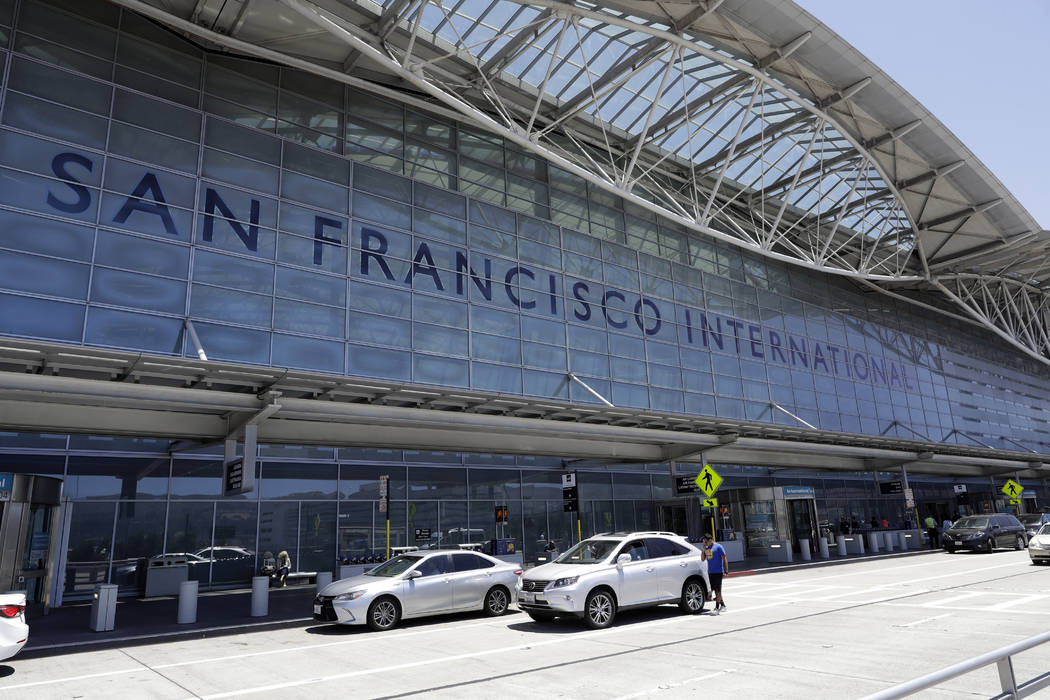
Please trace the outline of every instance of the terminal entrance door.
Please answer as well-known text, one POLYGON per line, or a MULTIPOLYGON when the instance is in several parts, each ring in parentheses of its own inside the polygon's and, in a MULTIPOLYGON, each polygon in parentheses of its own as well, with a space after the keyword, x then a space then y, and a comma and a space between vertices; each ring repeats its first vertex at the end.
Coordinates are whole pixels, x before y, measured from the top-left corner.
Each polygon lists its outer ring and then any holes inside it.
POLYGON ((791 537, 793 551, 800 551, 799 539, 809 539, 811 551, 817 546, 816 510, 814 499, 810 498, 788 499, 792 530, 791 537))
POLYGON ((674 502, 661 504, 659 507, 660 518, 659 523, 659 530, 664 531, 673 532, 680 535, 689 535, 687 508, 684 502, 680 503, 674 502))
POLYGON ((0 590, 25 591, 28 606, 39 609, 51 605, 50 596, 55 567, 57 524, 62 482, 55 478, 17 474, 0 474, 0 590))

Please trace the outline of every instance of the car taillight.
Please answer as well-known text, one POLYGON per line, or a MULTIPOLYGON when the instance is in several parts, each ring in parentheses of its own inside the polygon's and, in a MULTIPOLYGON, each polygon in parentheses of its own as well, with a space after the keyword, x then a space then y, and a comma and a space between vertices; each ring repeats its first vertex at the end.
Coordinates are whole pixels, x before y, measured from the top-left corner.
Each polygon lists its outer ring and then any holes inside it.
POLYGON ((0 607, 0 615, 7 618, 12 618, 21 614, 24 610, 24 606, 16 605, 5 605, 0 607))
POLYGON ((520 576, 523 574, 523 570, 521 569, 517 569, 514 573, 519 576, 520 576))

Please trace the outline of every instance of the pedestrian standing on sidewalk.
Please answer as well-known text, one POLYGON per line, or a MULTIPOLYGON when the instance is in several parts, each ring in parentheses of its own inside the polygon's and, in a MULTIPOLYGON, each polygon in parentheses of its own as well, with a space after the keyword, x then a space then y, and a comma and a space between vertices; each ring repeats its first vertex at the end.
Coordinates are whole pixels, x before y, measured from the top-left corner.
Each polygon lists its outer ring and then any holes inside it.
POLYGON ((722 594, 722 580, 724 575, 728 574, 728 564, 724 547, 720 544, 714 542, 713 536, 709 533, 705 533, 703 540, 702 558, 708 562, 708 574, 715 602, 715 613, 719 614, 726 609, 722 594))
POLYGON ((929 544, 931 549, 936 549, 940 547, 938 525, 932 514, 929 514, 924 521, 925 527, 926 525, 929 544))

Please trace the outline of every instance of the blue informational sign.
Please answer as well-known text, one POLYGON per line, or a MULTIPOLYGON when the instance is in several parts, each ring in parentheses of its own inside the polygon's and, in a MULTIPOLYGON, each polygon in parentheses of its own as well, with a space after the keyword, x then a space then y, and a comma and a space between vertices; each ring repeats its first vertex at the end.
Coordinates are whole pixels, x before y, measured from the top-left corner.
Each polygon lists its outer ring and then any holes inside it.
POLYGON ((805 486, 783 486, 783 494, 785 498, 796 498, 815 497, 815 491, 813 487, 805 486))
POLYGON ((13 474, 7 473, 4 474, 0 474, 0 501, 10 501, 13 488, 13 474))

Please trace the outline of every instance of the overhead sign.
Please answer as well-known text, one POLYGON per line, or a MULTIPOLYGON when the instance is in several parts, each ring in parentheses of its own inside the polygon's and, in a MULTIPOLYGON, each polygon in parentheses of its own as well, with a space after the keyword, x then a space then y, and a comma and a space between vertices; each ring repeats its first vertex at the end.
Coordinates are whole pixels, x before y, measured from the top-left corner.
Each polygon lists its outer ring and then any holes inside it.
POLYGON ((709 497, 713 496, 721 484, 723 479, 710 465, 705 464, 703 470, 696 476, 695 481, 696 485, 709 497))
POLYGON ((879 486, 881 495, 890 495, 903 493, 903 482, 900 480, 891 480, 893 481, 880 482, 879 486))
POLYGON ((10 501, 12 496, 13 484, 13 474, 9 473, 0 474, 0 501, 10 501))
POLYGON ((784 486, 782 489, 782 493, 785 498, 810 498, 815 497, 815 491, 814 487, 808 486, 784 486))
POLYGON ((963 494, 967 492, 967 487, 963 484, 954 484, 953 487, 955 494, 963 494))
POLYGON ((695 477, 689 476, 675 476, 675 491, 676 495, 685 495, 699 492, 699 486, 694 482, 695 477))
POLYGON ((254 483, 255 479, 254 468, 245 469, 244 457, 238 457, 228 462, 224 462, 223 479, 223 496, 235 496, 250 492, 254 489, 254 483))
POLYGON ((717 508, 719 504, 717 498, 704 498, 703 501, 703 508, 717 508))
POLYGON ((1021 485, 1012 479, 1008 479, 1001 490, 1002 492, 1011 498, 1019 498, 1024 489, 1021 485))

